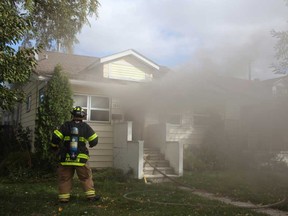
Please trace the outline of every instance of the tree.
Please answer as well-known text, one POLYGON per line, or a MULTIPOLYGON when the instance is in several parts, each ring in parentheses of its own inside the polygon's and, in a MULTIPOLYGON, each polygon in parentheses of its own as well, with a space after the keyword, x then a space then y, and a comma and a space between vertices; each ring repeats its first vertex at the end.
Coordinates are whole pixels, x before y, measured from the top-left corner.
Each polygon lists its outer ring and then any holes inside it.
POLYGON ((71 87, 68 78, 63 73, 63 71, 60 65, 56 65, 53 75, 47 84, 44 99, 38 109, 36 123, 35 134, 36 136, 35 141, 35 145, 36 153, 40 154, 42 159, 47 159, 51 158, 51 152, 49 152, 50 142, 51 137, 54 130, 67 120, 71 118, 70 112, 72 109, 73 104, 71 87))
POLYGON ((278 40, 275 46, 276 52, 276 57, 278 61, 278 64, 274 64, 273 67, 275 72, 281 74, 288 74, 288 31, 279 31, 281 32, 272 31, 272 35, 278 39, 278 40))
POLYGON ((35 68, 36 62, 33 56, 36 49, 32 48, 21 49, 17 51, 12 47, 18 44, 21 40, 28 32, 32 27, 32 21, 23 14, 20 15, 17 9, 11 1, 4 0, 0 2, 0 72, 0 108, 5 110, 9 110, 13 108, 15 102, 20 102, 24 95, 20 89, 16 86, 20 87, 24 83, 28 81, 31 71, 35 68), (11 88, 12 83, 15 87, 15 88, 11 88))
POLYGON ((1 0, 0 3, 0 91, 0 109, 9 110, 13 108, 15 103, 23 101, 24 96, 21 90, 21 86, 27 82, 36 65, 36 61, 34 57, 35 52, 39 52, 41 48, 46 49, 53 49, 61 43, 64 50, 71 51, 74 43, 77 42, 76 34, 80 31, 85 24, 89 24, 88 16, 97 16, 97 10, 99 6, 98 0, 51 0, 47 1, 33 0, 1 0), (16 48, 19 44, 23 45, 21 49, 16 48))
MULTIPOLYGON (((288 31, 277 31, 273 30, 272 32, 272 36, 278 39, 278 40, 275 46, 276 53, 276 57, 278 61, 278 64, 274 64, 273 67, 275 72, 281 74, 288 74, 288 31)), ((288 0, 285 0, 287 7, 288 5, 288 0)))
POLYGON ((29 14, 33 21, 33 27, 23 42, 26 43, 32 40, 36 40, 36 44, 43 44, 47 48, 52 48, 61 44, 65 50, 71 51, 73 44, 78 42, 76 35, 82 28, 84 24, 89 24, 88 16, 93 16, 97 17, 97 10, 99 6, 98 0, 53 0, 47 1, 33 0, 28 4, 24 4, 22 0, 19 1, 22 3, 22 8, 29 11, 29 14))

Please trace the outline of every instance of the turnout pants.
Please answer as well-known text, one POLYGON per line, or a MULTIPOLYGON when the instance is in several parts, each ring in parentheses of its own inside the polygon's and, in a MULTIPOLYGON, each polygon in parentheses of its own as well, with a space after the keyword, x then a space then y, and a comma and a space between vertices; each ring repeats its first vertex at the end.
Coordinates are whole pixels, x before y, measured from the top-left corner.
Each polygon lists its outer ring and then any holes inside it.
POLYGON ((58 168, 57 167, 58 180, 59 200, 62 201, 69 201, 71 189, 72 189, 72 185, 73 177, 76 169, 76 171, 77 175, 82 184, 85 194, 87 198, 91 198, 95 197, 94 183, 93 182, 92 177, 92 173, 91 169, 88 164, 87 162, 84 166, 70 166, 66 165, 64 166, 60 164, 58 168))

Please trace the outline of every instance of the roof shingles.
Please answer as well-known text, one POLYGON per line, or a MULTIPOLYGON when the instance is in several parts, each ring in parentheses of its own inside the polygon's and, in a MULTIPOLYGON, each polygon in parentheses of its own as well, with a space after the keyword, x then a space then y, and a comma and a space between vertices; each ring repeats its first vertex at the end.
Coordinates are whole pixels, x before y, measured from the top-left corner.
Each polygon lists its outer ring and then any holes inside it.
POLYGON ((53 73, 54 69, 57 64, 60 64, 65 72, 69 74, 76 74, 84 69, 93 63, 99 61, 99 58, 95 57, 76 55, 57 52, 45 51, 47 52, 40 52, 39 57, 38 64, 36 68, 36 73, 40 74, 41 75, 49 75, 53 73))

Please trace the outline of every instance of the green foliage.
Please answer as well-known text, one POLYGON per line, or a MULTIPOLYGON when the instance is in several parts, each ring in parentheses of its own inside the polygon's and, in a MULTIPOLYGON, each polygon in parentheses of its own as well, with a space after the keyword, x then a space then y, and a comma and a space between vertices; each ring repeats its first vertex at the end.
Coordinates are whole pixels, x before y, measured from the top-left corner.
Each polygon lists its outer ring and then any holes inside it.
MULTIPOLYGON (((288 57, 287 59, 288 53, 288 31, 278 31, 272 30, 272 36, 274 37, 278 40, 275 46, 276 53, 276 57, 278 61, 278 63, 273 65, 274 71, 275 72, 281 74, 288 74, 288 69, 287 71, 288 65, 288 57)), ((286 6, 288 6, 288 2, 287 0, 283 0, 286 2, 286 6)))
POLYGON ((47 85, 43 103, 39 106, 37 114, 35 133, 36 136, 35 141, 35 148, 41 159, 46 160, 50 162, 54 161, 55 157, 50 150, 50 142, 53 131, 63 123, 71 118, 70 112, 72 109, 73 104, 71 87, 68 79, 63 73, 61 66, 57 65, 55 68, 54 73, 47 85))
POLYGON ((123 170, 119 169, 111 168, 105 168, 107 169, 97 170, 99 171, 94 171, 94 179, 97 181, 105 182, 106 181, 111 181, 126 182, 131 176, 124 174, 123 170))
POLYGON ((184 169, 189 170, 213 170, 222 169, 226 167, 227 161, 227 142, 225 139, 224 121, 219 115, 215 113, 211 113, 204 136, 202 143, 198 146, 189 146, 184 152, 184 169))
POLYGON ((14 179, 17 177, 21 177, 25 173, 27 173, 27 170, 32 166, 30 150, 31 146, 31 130, 28 128, 24 129, 20 124, 15 129, 14 127, 6 128, 0 135, 1 140, 3 140, 1 147, 1 153, 3 153, 1 158, 0 169, 0 175, 5 175, 14 179))
POLYGON ((278 32, 274 30, 272 32, 273 37, 277 38, 278 41, 277 42, 275 46, 276 53, 276 57, 278 61, 278 64, 274 64, 273 67, 275 72, 278 73, 288 74, 287 67, 288 69, 288 57, 287 59, 288 51, 288 31, 282 31, 278 32))
POLYGON ((9 152, 13 151, 15 148, 16 140, 15 131, 14 127, 10 126, 1 126, 0 129, 0 144, 1 142, 0 149, 0 161, 1 161, 7 156, 9 152))
MULTIPOLYGON (((259 215, 265 215, 261 213, 257 213, 250 209, 235 207, 231 205, 227 205, 222 202, 212 201, 208 199, 202 198, 193 194, 189 191, 180 190, 170 184, 156 184, 148 185, 141 181, 127 182, 123 183, 108 181, 99 181, 95 178, 96 192, 102 195, 102 200, 96 203, 86 202, 81 183, 75 177, 74 182, 71 200, 68 204, 62 205, 57 203, 57 192, 56 179, 47 180, 38 182, 24 182, 18 183, 4 182, 0 183, 0 200, 1 210, 8 215, 47 215, 47 211, 51 215, 87 215, 91 216, 95 215, 108 216, 125 216, 129 215, 138 216, 151 215, 155 216, 170 215, 190 215, 197 216, 204 215, 208 216, 237 215, 254 216, 259 215), (122 195, 130 193, 128 197, 137 201, 124 199, 122 195), (152 202, 176 203, 173 205, 157 204, 152 202)), ((197 176, 192 176, 191 180, 197 179, 197 176)), ((103 176, 106 180, 108 177, 103 176)), ((282 185, 286 187, 286 183, 282 185)))
POLYGON ((23 128, 21 124, 20 123, 17 127, 16 134, 16 142, 18 146, 18 149, 24 151, 24 152, 28 151, 28 153, 31 149, 31 131, 28 127, 25 129, 23 128))
POLYGON ((33 69, 34 69, 36 65, 36 61, 34 57, 34 54, 38 49, 30 48, 21 49, 17 51, 13 48, 22 41, 25 35, 29 32, 32 27, 31 19, 27 18, 26 14, 20 14, 15 5, 12 1, 6 0, 0 2, 0 27, 0 72, 0 108, 7 110, 11 110, 14 106, 16 102, 21 102, 24 97, 21 87, 25 82, 27 82, 33 69))
MULTIPOLYGON (((211 117, 203 137, 203 139, 199 146, 189 145, 184 152, 184 161, 183 165, 185 170, 203 171, 210 170, 248 169, 258 169, 262 168, 269 169, 287 169, 287 165, 279 160, 275 160, 275 156, 278 152, 272 152, 268 149, 264 149, 265 145, 265 139, 259 141, 254 143, 250 142, 249 147, 247 144, 247 133, 230 133, 224 126, 224 120, 215 115, 211 115, 211 117)), ((265 137, 264 132, 261 132, 261 137, 265 137)))
POLYGON ((1 143, 0 148, 0 156, 1 154, 0 161, 1 161, 9 155, 9 153, 14 152, 22 151, 23 152, 30 151, 31 145, 31 130, 28 128, 24 129, 20 124, 16 126, 4 126, 0 128, 0 139, 1 143))
POLYGON ((30 16, 33 17, 33 28, 29 35, 27 36, 26 40, 35 39, 37 44, 44 44, 46 48, 50 48, 54 45, 58 45, 60 43, 65 49, 71 50, 73 43, 77 42, 76 34, 80 31, 85 24, 90 24, 87 17, 94 15, 97 17, 97 10, 99 6, 99 2, 96 0, 89 0, 85 1, 79 0, 74 1, 68 0, 51 0, 49 1, 31 1, 30 10, 30 16))
POLYGON ((11 111, 17 102, 22 102, 24 98, 24 94, 21 88, 23 84, 27 83, 33 70, 35 69, 36 61, 34 54, 39 52, 42 48, 46 49, 50 49, 61 44, 66 51, 71 51, 73 43, 77 42, 76 34, 79 33, 83 26, 89 23, 87 16, 97 15, 97 11, 99 4, 97 0, 89 0, 85 1, 79 0, 74 1, 66 0, 36 1, 37 0, 1 0, 0 3, 0 68, 0 108, 11 111), (14 49, 22 43, 23 47, 18 50, 14 49))
POLYGON ((29 151, 16 151, 18 152, 13 152, 9 153, 1 163, 0 166, 0 173, 2 176, 4 175, 8 177, 8 178, 15 179, 23 177, 28 171, 31 166, 31 157, 29 151))
MULTIPOLYGON (((229 197, 235 200, 244 201, 249 201, 256 204, 262 203, 263 204, 269 204, 277 202, 281 200, 287 196, 288 189, 287 184, 288 177, 287 172, 281 172, 269 170, 242 170, 234 169, 236 170, 215 171, 193 172, 185 172, 183 177, 183 181, 190 185, 198 189, 210 192, 216 194, 229 197)), ((285 203, 285 209, 288 209, 287 203, 285 203)), ((278 206, 279 208, 284 206, 278 206)))

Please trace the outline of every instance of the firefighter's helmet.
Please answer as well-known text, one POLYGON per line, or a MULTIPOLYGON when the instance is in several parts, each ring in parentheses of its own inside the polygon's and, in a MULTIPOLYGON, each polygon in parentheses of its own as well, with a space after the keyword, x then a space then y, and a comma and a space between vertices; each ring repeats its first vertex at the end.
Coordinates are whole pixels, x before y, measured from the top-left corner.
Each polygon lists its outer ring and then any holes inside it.
POLYGON ((83 110, 81 106, 76 106, 76 108, 75 106, 71 112, 72 116, 75 118, 85 118, 86 114, 87 115, 85 111, 83 110))

